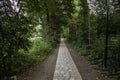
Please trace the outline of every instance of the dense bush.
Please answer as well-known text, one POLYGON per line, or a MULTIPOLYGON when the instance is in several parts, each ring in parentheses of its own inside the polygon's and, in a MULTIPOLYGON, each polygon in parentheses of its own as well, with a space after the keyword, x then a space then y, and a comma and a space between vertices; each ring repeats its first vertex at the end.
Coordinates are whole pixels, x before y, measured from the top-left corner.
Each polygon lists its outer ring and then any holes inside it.
POLYGON ((20 72, 20 71, 28 68, 32 66, 31 65, 34 63, 35 65, 36 62, 44 60, 50 52, 52 48, 51 43, 48 42, 43 40, 42 38, 36 37, 35 38, 31 38, 30 41, 31 41, 33 45, 31 48, 30 47, 28 51, 25 51, 21 49, 20 51, 19 49, 19 53, 16 57, 15 64, 16 65, 14 69, 18 71, 16 72, 20 72))
MULTIPOLYGON (((104 70, 111 75, 114 75, 120 78, 120 43, 120 22, 119 24, 120 18, 119 9, 117 10, 113 10, 116 8, 113 4, 113 2, 110 2, 109 7, 110 10, 109 15, 109 20, 108 38, 108 46, 107 44, 108 50, 107 49, 108 53, 106 60, 107 58, 107 67, 105 67, 105 50, 106 28, 106 14, 104 14, 106 11, 106 4, 103 2, 106 0, 93 1, 93 2, 91 1, 92 4, 95 9, 93 13, 89 12, 88 7, 88 2, 85 0, 80 0, 79 4, 80 4, 79 6, 83 8, 80 8, 78 16, 70 20, 67 26, 69 29, 69 36, 67 36, 68 40, 72 43, 76 50, 78 50, 78 52, 86 58, 91 61, 91 63, 100 66, 98 67, 104 70), (97 4, 99 6, 95 7, 94 7, 94 4, 97 4), (114 9, 111 8, 114 7, 114 9)), ((119 1, 116 1, 116 3, 119 3, 119 1)))
POLYGON ((31 41, 33 42, 33 46, 32 49, 31 47, 29 51, 31 56, 34 57, 32 59, 36 61, 37 59, 37 61, 42 60, 46 57, 51 50, 52 48, 52 44, 50 42, 46 41, 41 38, 37 37, 39 38, 32 38, 31 41))
POLYGON ((12 58, 12 62, 13 60, 12 64, 12 68, 11 73, 14 73, 12 74, 17 75, 22 72, 26 71, 26 69, 28 69, 34 64, 39 61, 41 61, 45 59, 48 55, 52 49, 52 44, 51 43, 46 41, 41 38, 37 37, 33 37, 35 38, 31 38, 30 40, 33 45, 27 50, 27 51, 23 49, 19 49, 18 54, 13 55, 12 58))

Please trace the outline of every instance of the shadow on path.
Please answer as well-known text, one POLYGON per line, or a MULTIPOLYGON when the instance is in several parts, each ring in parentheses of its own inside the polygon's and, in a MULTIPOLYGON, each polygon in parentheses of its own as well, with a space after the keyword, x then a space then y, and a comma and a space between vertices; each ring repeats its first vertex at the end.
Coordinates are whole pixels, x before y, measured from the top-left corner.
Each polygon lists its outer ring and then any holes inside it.
POLYGON ((70 45, 67 41, 66 44, 74 61, 77 67, 79 72, 80 72, 81 75, 83 80, 112 80, 110 79, 106 76, 100 73, 102 72, 99 71, 94 69, 92 65, 90 65, 90 64, 87 60, 86 61, 84 57, 79 55, 77 51, 75 51, 71 45, 71 43, 70 45))
MULTIPOLYGON (((67 47, 70 53, 71 57, 72 56, 71 60, 72 58, 78 70, 82 77, 82 80, 112 80, 102 74, 101 73, 100 71, 94 69, 92 65, 90 65, 90 63, 81 56, 75 51, 71 45, 72 44, 70 44, 65 41, 67 47)), ((57 58, 59 49, 59 44, 48 57, 42 62, 41 62, 37 65, 35 67, 32 72, 27 79, 23 79, 26 80, 53 80, 54 73, 56 65, 57 58)), ((66 79, 58 79, 61 80, 66 80, 66 79)), ((64 46, 64 44, 61 44, 61 46, 64 46)), ((67 80, 70 80, 68 78, 67 80)), ((74 80, 76 79, 71 79, 74 80)))
POLYGON ((41 62, 36 66, 35 67, 32 74, 31 74, 27 77, 28 78, 24 80, 53 80, 53 77, 56 63, 57 57, 59 46, 58 44, 57 47, 51 52, 53 53, 49 53, 51 54, 42 62, 41 62))

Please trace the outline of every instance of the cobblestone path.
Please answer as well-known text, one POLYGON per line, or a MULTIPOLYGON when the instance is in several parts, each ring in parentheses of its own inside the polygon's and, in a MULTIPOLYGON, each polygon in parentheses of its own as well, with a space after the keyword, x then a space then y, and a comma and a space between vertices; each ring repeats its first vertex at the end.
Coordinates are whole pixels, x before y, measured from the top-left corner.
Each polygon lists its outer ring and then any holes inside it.
POLYGON ((82 80, 80 73, 79 73, 77 68, 70 54, 70 53, 67 48, 65 44, 63 39, 61 39, 61 41, 60 45, 57 59, 56 66, 54 74, 53 80, 82 80))

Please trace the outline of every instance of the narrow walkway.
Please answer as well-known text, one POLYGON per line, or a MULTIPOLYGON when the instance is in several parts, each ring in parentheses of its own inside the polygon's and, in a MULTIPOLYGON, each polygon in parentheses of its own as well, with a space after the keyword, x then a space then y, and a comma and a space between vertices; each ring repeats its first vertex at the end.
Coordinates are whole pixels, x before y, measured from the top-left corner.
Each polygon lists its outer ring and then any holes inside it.
POLYGON ((111 80, 113 79, 109 79, 109 77, 105 75, 99 70, 93 69, 96 68, 95 66, 90 64, 84 57, 79 55, 73 48, 70 44, 66 42, 65 44, 64 41, 61 41, 60 47, 59 45, 57 46, 56 47, 44 61, 39 63, 34 67, 28 72, 26 72, 26 75, 24 73, 19 80, 111 80), (27 74, 29 76, 26 76, 27 74), (68 50, 69 48, 69 52, 68 50), (81 77, 82 75, 82 79, 81 77))
POLYGON ((73 61, 69 51, 68 50, 65 44, 63 39, 61 39, 61 41, 60 45, 57 59, 56 66, 54 74, 53 80, 82 80, 80 73, 79 73, 77 68, 73 61))

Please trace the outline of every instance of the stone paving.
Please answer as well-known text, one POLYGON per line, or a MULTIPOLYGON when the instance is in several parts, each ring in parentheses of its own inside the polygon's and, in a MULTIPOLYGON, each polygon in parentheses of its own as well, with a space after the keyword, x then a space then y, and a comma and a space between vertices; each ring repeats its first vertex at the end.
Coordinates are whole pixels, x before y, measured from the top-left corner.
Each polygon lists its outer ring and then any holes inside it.
POLYGON ((65 44, 63 39, 61 39, 61 41, 60 45, 57 59, 56 66, 54 74, 53 80, 82 80, 82 78, 79 72, 78 71, 78 70, 74 62, 73 61, 69 51, 68 50, 65 44))

